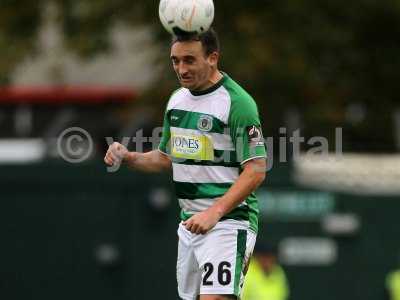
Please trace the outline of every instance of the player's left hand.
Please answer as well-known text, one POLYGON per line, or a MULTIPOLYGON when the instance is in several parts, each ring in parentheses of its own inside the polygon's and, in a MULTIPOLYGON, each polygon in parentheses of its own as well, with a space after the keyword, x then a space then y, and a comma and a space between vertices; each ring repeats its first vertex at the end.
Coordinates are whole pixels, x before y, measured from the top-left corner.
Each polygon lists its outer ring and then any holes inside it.
POLYGON ((188 230, 193 233, 198 234, 204 234, 206 233, 216 225, 219 220, 220 220, 221 216, 218 212, 211 207, 210 208, 202 212, 198 213, 194 215, 190 218, 182 223, 186 228, 188 230))

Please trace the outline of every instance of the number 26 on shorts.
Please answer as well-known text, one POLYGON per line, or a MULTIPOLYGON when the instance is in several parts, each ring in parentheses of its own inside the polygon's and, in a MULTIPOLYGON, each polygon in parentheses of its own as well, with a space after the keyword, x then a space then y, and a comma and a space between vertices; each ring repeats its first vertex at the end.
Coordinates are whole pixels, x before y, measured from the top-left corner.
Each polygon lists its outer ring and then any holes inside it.
MULTIPOLYGON (((223 286, 229 285, 231 283, 232 277, 232 276, 230 268, 231 268, 231 263, 230 263, 226 261, 222 261, 218 266, 216 271, 218 272, 218 283, 223 286)), ((213 273, 215 268, 213 264, 209 262, 208 262, 204 264, 204 273, 203 280, 202 282, 203 286, 212 286, 215 284, 214 283, 210 278, 213 273)))

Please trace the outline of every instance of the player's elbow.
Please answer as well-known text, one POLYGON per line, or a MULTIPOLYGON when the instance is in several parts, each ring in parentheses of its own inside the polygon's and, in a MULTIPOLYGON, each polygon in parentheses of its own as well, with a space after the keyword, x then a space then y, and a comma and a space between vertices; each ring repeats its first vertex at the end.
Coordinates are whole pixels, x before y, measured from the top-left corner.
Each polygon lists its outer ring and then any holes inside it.
POLYGON ((266 160, 264 159, 259 159, 255 160, 256 167, 254 168, 253 169, 254 173, 253 173, 255 184, 256 188, 257 187, 263 183, 266 177, 266 167, 267 169, 266 160))
POLYGON ((266 176, 266 174, 263 170, 263 172, 257 172, 254 177, 255 184, 257 187, 262 184, 265 180, 266 176))
POLYGON ((160 170, 161 171, 166 172, 167 170, 167 172, 171 170, 172 168, 172 164, 171 160, 167 160, 165 161, 164 161, 160 167, 161 167, 160 170))
POLYGON ((169 156, 161 152, 158 152, 158 169, 160 172, 163 171, 168 171, 172 169, 172 162, 169 156))
POLYGON ((251 161, 246 164, 245 168, 249 173, 252 183, 252 187, 256 188, 265 180, 266 176, 266 163, 265 159, 256 159, 252 161, 251 161))

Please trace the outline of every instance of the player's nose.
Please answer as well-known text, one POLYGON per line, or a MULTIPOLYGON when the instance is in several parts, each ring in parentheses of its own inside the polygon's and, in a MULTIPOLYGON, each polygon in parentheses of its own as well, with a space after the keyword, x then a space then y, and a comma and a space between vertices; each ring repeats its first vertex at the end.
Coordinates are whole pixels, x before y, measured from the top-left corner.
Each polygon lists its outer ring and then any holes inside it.
POLYGON ((178 66, 178 72, 180 76, 186 75, 188 72, 188 71, 187 67, 182 63, 181 62, 178 66))

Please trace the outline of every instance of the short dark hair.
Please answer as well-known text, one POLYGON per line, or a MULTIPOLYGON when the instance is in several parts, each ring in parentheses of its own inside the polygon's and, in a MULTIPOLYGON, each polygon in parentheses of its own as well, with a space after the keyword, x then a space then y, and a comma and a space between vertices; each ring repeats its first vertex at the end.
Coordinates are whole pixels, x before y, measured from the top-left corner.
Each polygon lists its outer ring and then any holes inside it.
POLYGON ((177 42, 198 41, 200 41, 207 57, 209 55, 215 52, 220 52, 220 45, 217 33, 216 32, 213 28, 210 28, 210 29, 204 32, 199 34, 195 33, 189 33, 182 31, 176 32, 176 34, 172 39, 171 45, 172 45, 177 42))
POLYGON ((259 254, 263 254, 267 255, 268 254, 276 256, 278 252, 278 249, 276 245, 271 243, 267 243, 260 241, 261 242, 257 242, 255 246, 254 252, 259 254))

